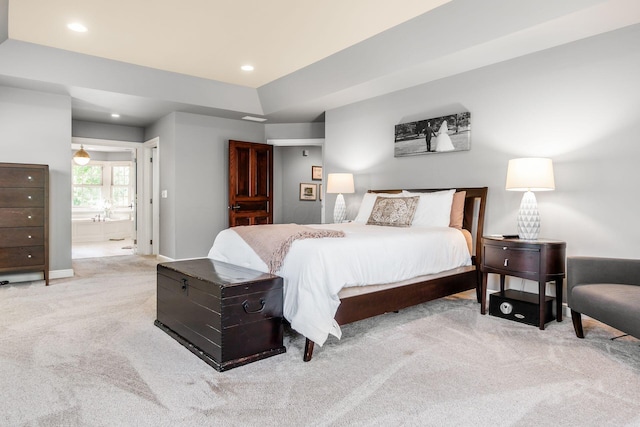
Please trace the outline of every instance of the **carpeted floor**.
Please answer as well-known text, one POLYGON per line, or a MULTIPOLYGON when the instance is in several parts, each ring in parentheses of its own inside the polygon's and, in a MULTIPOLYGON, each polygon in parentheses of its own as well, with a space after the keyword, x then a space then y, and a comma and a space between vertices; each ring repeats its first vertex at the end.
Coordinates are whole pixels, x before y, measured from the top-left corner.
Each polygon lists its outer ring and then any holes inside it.
POLYGON ((468 425, 535 426, 558 425, 587 426, 640 426, 640 341, 633 338, 608 339, 620 333, 592 320, 585 324, 586 340, 576 339, 570 321, 550 323, 546 330, 481 314, 472 293, 461 294, 343 327, 343 340, 330 339, 324 347, 316 349, 312 362, 302 363, 303 337, 288 329, 284 340, 288 352, 219 374, 152 324, 155 319, 155 259, 127 256, 74 261, 75 278, 54 280, 48 288, 41 282, 0 286, 0 426, 303 426, 381 426, 468 425))

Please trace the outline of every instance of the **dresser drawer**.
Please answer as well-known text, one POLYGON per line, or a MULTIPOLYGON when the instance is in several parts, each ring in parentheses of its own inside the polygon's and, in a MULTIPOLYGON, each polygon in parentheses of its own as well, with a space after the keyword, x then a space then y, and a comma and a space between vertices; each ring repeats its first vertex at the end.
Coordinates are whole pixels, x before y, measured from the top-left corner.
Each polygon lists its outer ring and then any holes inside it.
POLYGON ((44 208, 0 208, 0 227, 26 227, 42 225, 44 224, 44 208))
POLYGON ((31 246, 27 247, 7 248, 0 248, 0 268, 15 267, 23 267, 44 265, 45 261, 44 252, 44 246, 31 246))
POLYGON ((0 248, 14 247, 44 245, 44 227, 19 227, 17 228, 0 228, 0 248))
POLYGON ((0 188, 0 206, 7 207, 44 207, 44 188, 0 188))
POLYGON ((484 250, 484 266, 492 268, 502 270, 506 272, 535 273, 539 271, 540 259, 540 251, 535 249, 525 248, 512 248, 507 245, 503 246, 485 245, 484 250))
POLYGON ((10 168, 0 168, 0 187, 44 187, 46 169, 12 167, 10 168))

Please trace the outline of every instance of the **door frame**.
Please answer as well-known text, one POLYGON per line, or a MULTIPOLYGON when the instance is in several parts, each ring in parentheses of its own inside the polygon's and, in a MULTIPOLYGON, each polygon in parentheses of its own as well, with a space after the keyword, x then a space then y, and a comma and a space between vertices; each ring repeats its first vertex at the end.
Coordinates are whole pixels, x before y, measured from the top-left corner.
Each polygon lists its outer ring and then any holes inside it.
POLYGON ((140 255, 158 254, 160 240, 159 230, 159 137, 154 138, 143 143, 137 142, 78 137, 72 137, 72 144, 101 146, 128 149, 132 150, 136 171, 135 219, 136 218, 133 238, 136 243, 136 253, 140 255), (154 159, 154 167, 148 162, 155 148, 157 153, 154 159), (158 200, 152 207, 150 200, 158 200), (154 184, 152 189, 150 183, 154 184), (149 201, 143 204, 142 201, 149 201))
POLYGON ((137 197, 138 207, 138 218, 139 224, 137 248, 140 255, 158 255, 160 246, 159 223, 160 192, 159 179, 159 168, 160 160, 159 137, 155 137, 143 143, 138 149, 140 155, 138 165, 138 169, 140 172, 138 183, 139 192, 137 197))

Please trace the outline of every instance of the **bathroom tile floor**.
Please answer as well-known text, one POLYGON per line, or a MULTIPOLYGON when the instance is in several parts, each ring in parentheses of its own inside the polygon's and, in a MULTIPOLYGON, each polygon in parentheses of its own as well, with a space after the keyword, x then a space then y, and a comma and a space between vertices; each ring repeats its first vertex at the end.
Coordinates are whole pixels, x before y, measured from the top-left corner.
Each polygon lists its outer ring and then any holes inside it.
POLYGON ((131 255, 135 254, 133 239, 125 239, 121 240, 100 242, 72 243, 72 259, 93 258, 111 256, 131 255))

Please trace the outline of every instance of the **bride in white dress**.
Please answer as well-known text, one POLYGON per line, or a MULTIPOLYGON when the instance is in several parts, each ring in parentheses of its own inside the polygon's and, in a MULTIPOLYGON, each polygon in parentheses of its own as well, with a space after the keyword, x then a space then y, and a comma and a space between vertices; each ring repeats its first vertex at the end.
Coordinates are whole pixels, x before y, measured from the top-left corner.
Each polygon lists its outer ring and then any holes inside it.
POLYGON ((438 131, 436 139, 436 151, 439 152, 453 151, 455 149, 450 138, 448 134, 448 126, 446 120, 442 122, 442 123, 438 131))

